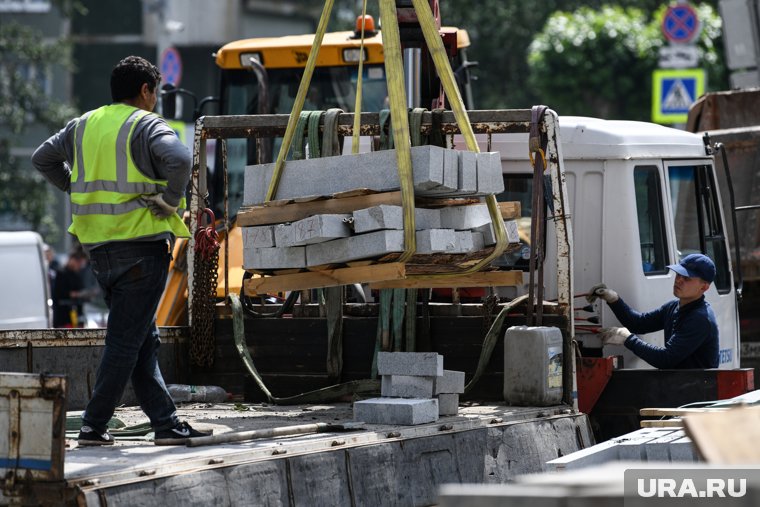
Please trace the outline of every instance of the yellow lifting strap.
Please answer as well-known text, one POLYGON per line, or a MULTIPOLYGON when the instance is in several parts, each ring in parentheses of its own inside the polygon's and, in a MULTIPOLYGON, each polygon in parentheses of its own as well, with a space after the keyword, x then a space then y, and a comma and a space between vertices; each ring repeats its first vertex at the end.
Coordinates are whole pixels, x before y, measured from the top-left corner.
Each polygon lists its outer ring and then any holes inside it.
POLYGON ((298 120, 300 116, 311 81, 317 58, 328 23, 333 6, 334 0, 326 0, 305 68, 288 122, 281 147, 275 165, 272 178, 269 184, 265 199, 266 203, 275 197, 285 159, 290 148, 298 120))
MULTIPOLYGON (((406 98, 404 92, 402 59, 395 0, 380 0, 380 15, 382 24, 383 43, 390 105, 402 193, 402 205, 404 213, 405 250, 399 261, 403 262, 413 255, 415 249, 414 204, 413 182, 409 144, 409 133, 406 98), (405 184, 409 187, 405 193, 405 184)), ((451 68, 439 33, 434 21, 434 16, 427 0, 412 0, 426 42, 445 93, 448 98, 461 132, 470 151, 479 152, 479 148, 451 68)), ((486 199, 496 238, 496 244, 491 254, 471 267, 455 273, 430 275, 414 275, 414 279, 440 278, 477 272, 502 254, 507 245, 506 231, 499 207, 494 195, 489 195, 486 199)))

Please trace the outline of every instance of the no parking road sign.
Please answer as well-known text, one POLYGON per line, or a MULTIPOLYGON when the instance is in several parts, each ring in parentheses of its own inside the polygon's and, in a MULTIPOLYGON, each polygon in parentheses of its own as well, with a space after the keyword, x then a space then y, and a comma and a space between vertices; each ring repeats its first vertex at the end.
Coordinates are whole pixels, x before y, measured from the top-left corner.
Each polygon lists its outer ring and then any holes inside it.
POLYGON ((698 36, 701 26, 696 11, 688 4, 683 3, 668 7, 665 13, 662 24, 662 30, 666 39, 672 43, 682 43, 686 44, 691 42, 698 36))
POLYGON ((160 71, 164 82, 179 86, 182 75, 182 63, 180 55, 176 48, 172 47, 168 47, 162 52, 161 57, 159 71, 160 71))
POLYGON ((663 124, 686 123, 689 107, 704 93, 705 85, 705 71, 701 69, 666 69, 653 71, 652 121, 663 124))

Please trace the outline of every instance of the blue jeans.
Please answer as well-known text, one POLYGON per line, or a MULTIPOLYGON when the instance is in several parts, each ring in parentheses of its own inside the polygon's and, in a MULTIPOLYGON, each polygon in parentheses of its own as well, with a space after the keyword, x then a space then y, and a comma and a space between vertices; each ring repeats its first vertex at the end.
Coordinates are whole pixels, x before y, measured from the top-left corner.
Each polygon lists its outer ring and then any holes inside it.
POLYGON ((114 242, 97 247, 90 252, 91 266, 102 290, 109 309, 105 347, 97 373, 93 394, 82 416, 83 423, 100 432, 105 432, 107 425, 121 399, 130 378, 141 408, 149 418, 152 426, 156 431, 172 427, 178 423, 174 402, 168 392, 158 364, 159 334, 155 319, 156 311, 167 279, 170 256, 166 240, 149 242, 114 242))

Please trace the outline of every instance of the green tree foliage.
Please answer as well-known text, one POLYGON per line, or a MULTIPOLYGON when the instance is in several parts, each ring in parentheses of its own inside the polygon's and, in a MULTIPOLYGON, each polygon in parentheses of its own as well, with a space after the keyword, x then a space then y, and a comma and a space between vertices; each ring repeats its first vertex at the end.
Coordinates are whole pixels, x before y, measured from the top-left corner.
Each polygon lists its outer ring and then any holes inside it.
MULTIPOLYGON (((587 115, 613 119, 649 120, 650 115, 651 93, 651 73, 657 68, 660 48, 665 44, 661 31, 661 22, 665 7, 657 10, 652 17, 640 9, 606 5, 600 9, 580 8, 571 13, 557 12, 550 16, 544 27, 531 44, 528 61, 531 68, 528 84, 561 114, 587 115)), ((704 27, 700 35, 699 49, 704 62, 711 71, 708 81, 719 87, 723 86, 722 66, 714 42, 720 35, 720 21, 712 7, 703 4, 698 11, 704 27)))
POLYGON ((75 111, 67 105, 53 100, 46 94, 44 86, 45 78, 56 65, 70 66, 68 46, 62 41, 44 44, 42 34, 28 27, 15 23, 2 23, 0 27, 0 107, 0 124, 3 128, 0 132, 0 213, 11 213, 19 216, 34 229, 48 235, 56 234, 54 222, 45 212, 49 190, 44 180, 37 172, 23 169, 18 159, 11 154, 11 147, 15 145, 20 135, 32 124, 41 124, 52 131, 62 126, 65 121, 75 115, 75 111))
MULTIPOLYGON (((443 24, 450 26, 456 26, 468 30, 472 44, 468 52, 469 58, 480 63, 473 73, 477 80, 473 85, 476 107, 484 109, 493 108, 523 108, 542 103, 551 103, 542 92, 531 87, 528 81, 529 69, 527 57, 530 45, 536 33, 541 31, 550 15, 558 10, 571 11, 584 6, 598 10, 604 5, 614 5, 637 8, 650 16, 670 2, 661 0, 544 0, 533 2, 522 0, 479 0, 475 2, 456 0, 440 0, 443 24)), ((707 0, 707 4, 717 7, 718 0, 707 0)))

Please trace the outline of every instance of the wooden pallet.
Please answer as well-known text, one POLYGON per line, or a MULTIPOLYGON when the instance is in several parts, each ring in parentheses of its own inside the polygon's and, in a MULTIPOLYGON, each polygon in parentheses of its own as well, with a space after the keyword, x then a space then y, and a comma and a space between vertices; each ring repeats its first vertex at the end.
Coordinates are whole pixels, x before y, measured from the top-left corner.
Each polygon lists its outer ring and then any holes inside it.
MULTIPOLYGON (((380 205, 401 205, 401 191, 375 193, 367 189, 358 189, 329 196, 311 196, 299 199, 272 201, 261 206, 246 206, 241 208, 237 216, 237 225, 242 226, 253 226, 292 222, 318 214, 333 214, 348 213, 358 210, 380 205)), ((444 198, 438 199, 427 197, 416 198, 416 206, 430 208, 480 203, 479 199, 457 198, 458 199, 444 198)), ((499 205, 503 219, 509 220, 521 217, 521 207, 519 202, 515 201, 500 202, 499 205)))

